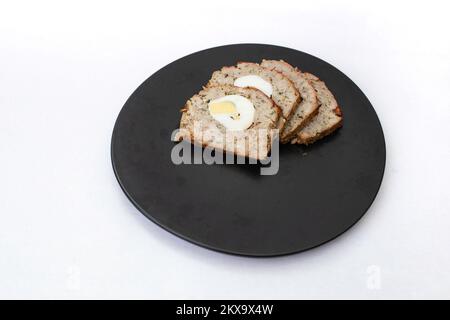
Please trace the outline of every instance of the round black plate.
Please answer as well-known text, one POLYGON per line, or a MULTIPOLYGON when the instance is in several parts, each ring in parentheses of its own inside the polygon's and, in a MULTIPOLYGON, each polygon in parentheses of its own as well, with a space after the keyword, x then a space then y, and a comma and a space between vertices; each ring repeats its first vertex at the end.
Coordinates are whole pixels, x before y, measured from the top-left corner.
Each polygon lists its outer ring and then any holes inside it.
POLYGON ((148 78, 130 97, 119 114, 113 132, 111 150, 114 171, 123 190, 136 207, 147 217, 165 229, 189 241, 208 248, 228 253, 253 256, 274 256, 298 252, 318 246, 340 235, 358 221, 368 209, 379 190, 385 167, 385 143, 381 125, 373 108, 363 93, 348 77, 331 65, 311 55, 284 47, 256 44, 240 44, 219 47, 197 52, 171 63, 148 78), (258 165, 174 165, 171 160, 171 132, 179 126, 180 109, 190 97, 199 91, 214 70, 241 61, 259 62, 263 59, 282 59, 321 78, 334 94, 344 114, 344 126, 332 135, 310 146, 280 145, 280 165, 278 174, 271 176, 260 176, 258 165))

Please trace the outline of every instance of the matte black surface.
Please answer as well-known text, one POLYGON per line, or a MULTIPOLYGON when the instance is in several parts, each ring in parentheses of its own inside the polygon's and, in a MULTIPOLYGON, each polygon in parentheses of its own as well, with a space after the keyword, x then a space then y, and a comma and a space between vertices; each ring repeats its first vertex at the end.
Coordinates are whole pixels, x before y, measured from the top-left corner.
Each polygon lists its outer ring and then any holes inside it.
POLYGON ((201 51, 175 61, 152 75, 129 98, 119 115, 113 133, 111 150, 114 171, 121 186, 129 198, 144 215, 167 230, 187 240, 206 247, 228 253, 256 256, 270 256, 294 253, 320 245, 343 233, 361 218, 374 200, 382 180, 385 164, 385 144, 382 129, 376 114, 368 99, 350 79, 328 63, 305 53, 283 47, 254 44, 243 44, 219 47, 201 51), (344 126, 334 134, 310 146, 280 145, 280 170, 275 176, 259 176, 259 165, 173 165, 170 156, 173 145, 169 135, 179 124, 181 106, 208 81, 212 72, 226 65, 232 65, 239 61, 259 62, 263 59, 282 59, 322 78, 335 96, 344 114, 344 126))

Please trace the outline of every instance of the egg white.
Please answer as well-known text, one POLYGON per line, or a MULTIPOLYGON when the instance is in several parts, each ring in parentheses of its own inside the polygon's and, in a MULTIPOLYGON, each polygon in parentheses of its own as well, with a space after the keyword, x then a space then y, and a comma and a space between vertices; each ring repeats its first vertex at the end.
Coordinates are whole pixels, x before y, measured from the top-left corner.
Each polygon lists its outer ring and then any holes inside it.
POLYGON ((233 131, 237 131, 244 130, 250 127, 254 120, 255 113, 255 109, 253 103, 248 99, 242 96, 238 95, 229 95, 210 101, 208 105, 215 103, 228 101, 234 104, 236 111, 239 115, 239 119, 233 119, 231 114, 213 114, 210 112, 211 116, 217 121, 221 123, 227 130, 233 131))
POLYGON ((262 78, 256 75, 248 75, 237 78, 234 82, 234 86, 241 87, 252 87, 258 89, 268 96, 269 97, 271 97, 273 90, 271 83, 268 82, 262 78))

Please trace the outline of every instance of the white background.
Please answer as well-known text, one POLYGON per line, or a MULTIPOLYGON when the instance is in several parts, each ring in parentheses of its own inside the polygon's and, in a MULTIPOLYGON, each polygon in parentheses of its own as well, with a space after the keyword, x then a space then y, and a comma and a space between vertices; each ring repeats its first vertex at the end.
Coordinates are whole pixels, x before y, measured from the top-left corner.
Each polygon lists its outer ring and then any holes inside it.
POLYGON ((0 298, 362 298, 450 298, 450 133, 450 74, 449 7, 444 2, 356 1, 218 1, 174 3, 166 0, 161 2, 109 1, 0 1, 0 298), (305 253, 276 259, 253 259, 216 253, 190 244, 164 231, 143 217, 125 197, 114 177, 110 162, 110 138, 115 119, 123 104, 136 87, 155 71, 177 58, 208 47, 241 42, 277 44, 302 50, 328 61, 352 78, 371 100, 383 125, 387 146, 387 167, 380 193, 366 216, 351 230, 331 243, 305 253))

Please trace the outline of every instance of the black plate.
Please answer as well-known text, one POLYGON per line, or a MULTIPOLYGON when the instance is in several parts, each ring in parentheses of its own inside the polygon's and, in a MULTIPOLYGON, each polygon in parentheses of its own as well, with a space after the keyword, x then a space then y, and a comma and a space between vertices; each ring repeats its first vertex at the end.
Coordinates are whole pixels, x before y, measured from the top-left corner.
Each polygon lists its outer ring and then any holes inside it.
POLYGON ((347 230, 365 214, 379 190, 385 167, 385 143, 381 125, 373 108, 363 93, 348 77, 331 65, 311 55, 295 50, 278 46, 255 44, 239 44, 213 48, 195 53, 171 63, 148 78, 130 97, 119 114, 113 132, 111 149, 114 172, 123 190, 136 207, 147 217, 167 230, 189 241, 208 248, 228 253, 253 256, 272 256, 288 254, 310 249, 333 239, 347 230), (344 113, 344 126, 334 134, 310 146, 280 145, 280 166, 278 174, 271 176, 260 176, 257 165, 174 165, 170 158, 172 146, 171 133, 179 125, 180 109, 188 98, 200 90, 215 69, 241 61, 259 62, 263 59, 282 59, 301 69, 312 73, 324 80, 335 96, 344 113))

